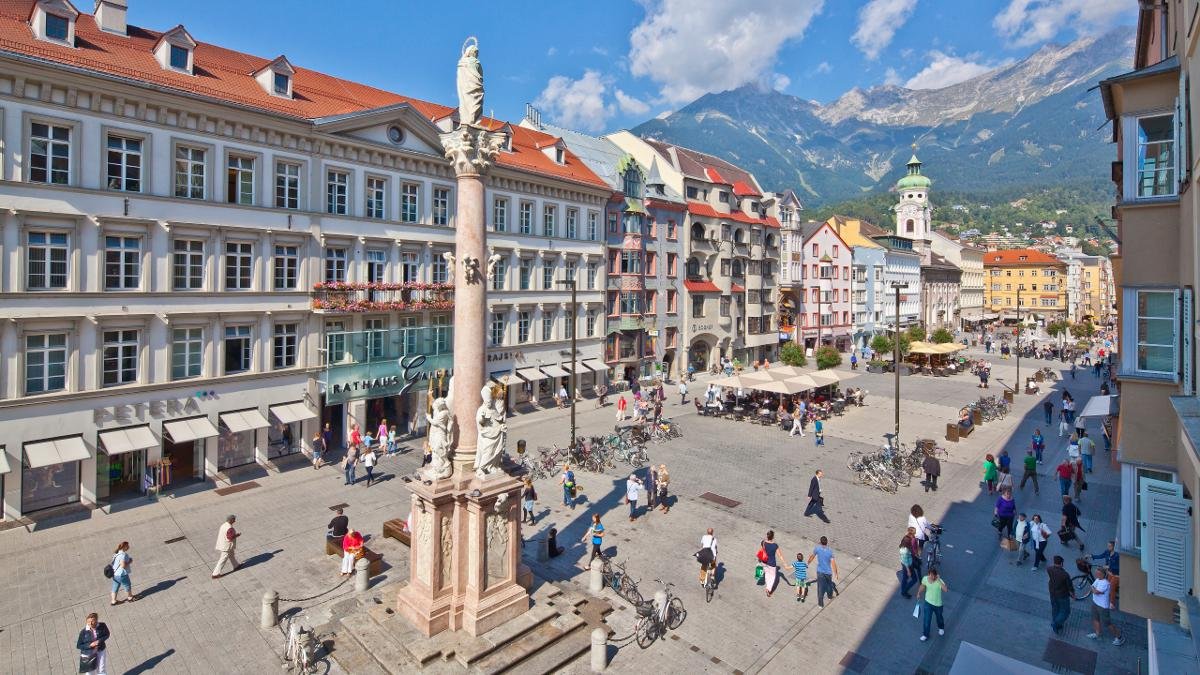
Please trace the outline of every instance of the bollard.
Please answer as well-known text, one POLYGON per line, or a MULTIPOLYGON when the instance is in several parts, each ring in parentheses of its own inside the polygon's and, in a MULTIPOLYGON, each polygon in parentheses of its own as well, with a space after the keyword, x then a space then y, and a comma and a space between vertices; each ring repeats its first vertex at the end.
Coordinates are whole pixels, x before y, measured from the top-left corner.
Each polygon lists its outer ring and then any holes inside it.
POLYGON ((602 591, 604 586, 603 573, 603 561, 599 558, 593 558, 589 565, 591 573, 590 572, 589 589, 591 593, 598 594, 602 591))
POLYGON ((369 570, 370 562, 364 557, 356 561, 355 566, 355 581, 354 586, 356 592, 367 591, 369 583, 369 570))
POLYGON ((537 550, 536 558, 538 562, 547 562, 549 559, 549 554, 548 541, 546 535, 539 535, 534 538, 537 550))
POLYGON ((591 668, 592 672, 602 672, 606 669, 607 663, 607 646, 608 633, 606 629, 602 627, 596 627, 591 634, 591 668))
POLYGON ((263 593, 262 604, 261 619, 260 624, 262 628, 270 628, 278 625, 278 605, 279 597, 277 592, 271 590, 263 593))

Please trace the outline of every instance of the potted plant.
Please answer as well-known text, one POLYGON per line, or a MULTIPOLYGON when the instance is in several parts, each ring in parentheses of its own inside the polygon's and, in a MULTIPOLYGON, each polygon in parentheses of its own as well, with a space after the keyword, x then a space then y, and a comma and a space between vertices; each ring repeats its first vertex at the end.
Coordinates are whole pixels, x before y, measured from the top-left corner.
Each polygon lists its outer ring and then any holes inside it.
POLYGON ((799 367, 803 367, 807 365, 807 360, 803 348, 793 340, 783 345, 780 351, 780 359, 785 365, 799 367))
POLYGON ((842 357, 836 348, 830 345, 822 345, 815 353, 816 362, 819 369, 826 369, 835 367, 842 363, 842 357))

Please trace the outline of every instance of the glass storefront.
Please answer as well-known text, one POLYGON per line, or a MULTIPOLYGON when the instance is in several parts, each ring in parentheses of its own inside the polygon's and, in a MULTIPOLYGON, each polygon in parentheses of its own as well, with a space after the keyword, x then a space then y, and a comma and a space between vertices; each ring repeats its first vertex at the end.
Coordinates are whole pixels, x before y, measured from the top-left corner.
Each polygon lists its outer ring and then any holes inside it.
POLYGON ((267 431, 268 442, 267 449, 268 460, 299 452, 301 448, 301 426, 299 422, 287 424, 279 421, 274 421, 267 431))
POLYGON ((146 460, 146 450, 117 454, 111 456, 103 452, 97 453, 97 499, 102 500, 134 496, 141 493, 146 460))
POLYGON ((203 475, 202 459, 203 455, 203 449, 197 450, 197 443, 203 444, 203 440, 176 443, 164 438, 162 446, 162 459, 157 469, 155 479, 157 485, 164 489, 177 485, 189 483, 203 475))
POLYGON ((218 439, 218 469, 223 470, 229 468, 255 463, 255 430, 235 432, 222 424, 218 439))
POLYGON ((21 508, 22 513, 28 513, 44 509, 80 502, 80 461, 72 461, 35 468, 25 466, 22 471, 21 508))

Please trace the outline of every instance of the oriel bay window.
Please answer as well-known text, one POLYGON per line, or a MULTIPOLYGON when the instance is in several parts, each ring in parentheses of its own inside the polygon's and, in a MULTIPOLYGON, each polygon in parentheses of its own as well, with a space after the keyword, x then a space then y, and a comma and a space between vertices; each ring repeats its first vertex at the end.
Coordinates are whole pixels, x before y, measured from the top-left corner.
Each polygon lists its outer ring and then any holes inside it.
POLYGON ((1175 149, 1175 129, 1174 116, 1169 114, 1130 119, 1127 123, 1126 130, 1128 137, 1134 137, 1136 145, 1132 154, 1137 163, 1134 191, 1125 193, 1131 197, 1144 198, 1176 195, 1177 189, 1177 161, 1175 149), (1132 131, 1128 125, 1133 125, 1132 131))
POLYGON ((1125 288, 1124 293, 1124 336, 1134 344, 1121 352, 1121 376, 1176 380, 1180 372, 1190 373, 1190 349, 1180 350, 1180 335, 1190 324, 1190 315, 1186 323, 1181 315, 1181 307, 1191 308, 1191 290, 1164 288, 1125 288))

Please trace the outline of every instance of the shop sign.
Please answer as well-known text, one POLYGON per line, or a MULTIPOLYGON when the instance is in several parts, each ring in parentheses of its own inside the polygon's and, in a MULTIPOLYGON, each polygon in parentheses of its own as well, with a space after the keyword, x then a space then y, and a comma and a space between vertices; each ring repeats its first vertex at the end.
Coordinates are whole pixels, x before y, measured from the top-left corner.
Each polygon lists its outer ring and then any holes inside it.
POLYGON ((523 361, 524 357, 523 352, 519 351, 506 351, 504 352, 491 352, 486 355, 486 361, 490 363, 506 361, 510 360, 523 361))
POLYGON ((148 415, 153 418, 173 417, 188 414, 199 414, 203 412, 194 396, 189 398, 156 400, 138 403, 97 408, 93 412, 94 423, 98 426, 111 422, 123 424, 146 420, 148 415))
POLYGON ((326 400, 328 406, 352 400, 369 399, 391 396, 398 396, 420 389, 427 388, 429 381, 442 377, 449 378, 452 374, 453 364, 451 354, 433 356, 421 355, 406 356, 396 360, 365 363, 330 365, 325 372, 326 400))
POLYGON ((695 333, 712 331, 714 326, 713 324, 693 324, 691 328, 692 332, 695 333))

